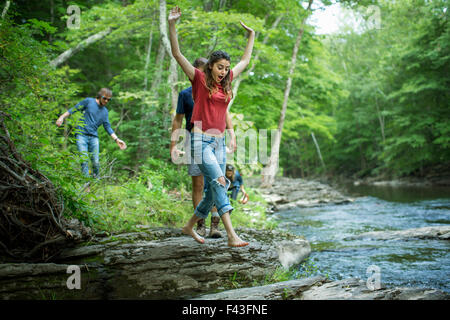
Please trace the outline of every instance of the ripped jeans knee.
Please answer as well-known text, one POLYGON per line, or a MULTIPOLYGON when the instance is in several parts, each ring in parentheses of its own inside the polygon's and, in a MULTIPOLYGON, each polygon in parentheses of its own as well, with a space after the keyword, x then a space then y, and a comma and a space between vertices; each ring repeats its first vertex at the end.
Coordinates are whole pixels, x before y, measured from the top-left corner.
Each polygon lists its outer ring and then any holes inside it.
POLYGON ((230 204, 229 199, 227 194, 227 190, 231 183, 226 177, 221 176, 225 178, 225 186, 219 181, 220 177, 209 181, 209 186, 203 198, 197 207, 195 213, 198 217, 206 219, 213 206, 216 206, 219 216, 223 216, 222 215, 227 212, 232 212, 233 208, 230 204))
POLYGON ((223 176, 220 177, 212 180, 221 185, 225 188, 225 191, 227 191, 231 184, 231 182, 227 177, 223 176), (225 184, 224 184, 219 180, 223 180, 221 179, 222 177, 225 181, 225 184))

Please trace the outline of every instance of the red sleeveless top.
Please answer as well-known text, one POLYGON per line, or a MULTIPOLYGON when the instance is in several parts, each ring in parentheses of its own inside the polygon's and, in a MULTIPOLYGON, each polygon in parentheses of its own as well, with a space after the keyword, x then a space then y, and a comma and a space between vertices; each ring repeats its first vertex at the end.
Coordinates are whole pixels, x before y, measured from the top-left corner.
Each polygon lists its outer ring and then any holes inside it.
MULTIPOLYGON (((219 90, 209 97, 209 90, 206 86, 205 78, 205 74, 195 67, 195 75, 193 81, 191 81, 192 85, 192 90, 194 102, 194 106, 191 121, 192 124, 200 129, 204 132, 208 131, 209 133, 216 134, 220 134, 224 132, 226 127, 226 112, 230 100, 225 101, 226 96, 222 87, 220 84, 215 84, 219 90)), ((233 74, 230 68, 230 79, 233 80, 233 74)))

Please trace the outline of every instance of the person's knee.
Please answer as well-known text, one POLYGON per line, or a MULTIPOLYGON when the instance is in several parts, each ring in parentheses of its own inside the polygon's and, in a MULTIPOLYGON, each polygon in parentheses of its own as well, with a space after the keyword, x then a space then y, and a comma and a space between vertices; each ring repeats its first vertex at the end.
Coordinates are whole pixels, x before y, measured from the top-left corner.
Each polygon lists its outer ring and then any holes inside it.
POLYGON ((217 179, 219 183, 223 185, 224 186, 226 186, 226 182, 224 176, 222 176, 217 179))

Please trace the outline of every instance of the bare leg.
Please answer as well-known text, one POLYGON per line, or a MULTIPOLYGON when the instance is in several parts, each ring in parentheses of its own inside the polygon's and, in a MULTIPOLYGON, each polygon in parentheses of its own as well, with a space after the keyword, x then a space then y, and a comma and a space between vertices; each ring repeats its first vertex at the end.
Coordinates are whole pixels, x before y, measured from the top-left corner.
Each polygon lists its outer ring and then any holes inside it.
POLYGON ((203 176, 201 175, 199 176, 192 176, 192 186, 193 184, 192 190, 193 188, 192 194, 192 198, 194 211, 202 199, 203 195, 204 183, 203 176))
MULTIPOLYGON (((236 234, 232 225, 230 216, 229 212, 225 212, 221 217, 223 223, 226 231, 227 232, 228 242, 228 246, 235 247, 242 247, 248 245, 249 243, 244 241, 237 236, 239 235, 236 234)), ((220 183, 224 186, 226 186, 226 182, 224 176, 222 176, 218 178, 219 183, 220 183)))
POLYGON ((194 239, 196 241, 202 244, 204 243, 204 239, 197 234, 194 229, 193 229, 198 220, 200 220, 201 219, 194 214, 187 223, 182 229, 182 231, 184 234, 192 236, 194 239))
POLYGON ((223 223, 228 237, 228 246, 235 247, 243 247, 248 245, 249 243, 244 241, 236 234, 231 222, 231 220, 229 212, 225 212, 221 217, 223 223))
MULTIPOLYGON (((202 175, 198 176, 192 176, 192 197, 193 205, 194 211, 202 199, 203 197, 204 183, 204 179, 202 175)), ((199 219, 197 222, 197 226, 196 230, 197 234, 203 237, 206 235, 205 220, 206 219, 199 219)))

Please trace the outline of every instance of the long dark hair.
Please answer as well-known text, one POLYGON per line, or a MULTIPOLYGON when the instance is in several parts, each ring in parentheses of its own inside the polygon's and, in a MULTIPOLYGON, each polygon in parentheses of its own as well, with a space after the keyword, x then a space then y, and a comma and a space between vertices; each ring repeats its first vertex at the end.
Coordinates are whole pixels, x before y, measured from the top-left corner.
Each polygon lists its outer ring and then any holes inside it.
MULTIPOLYGON (((222 59, 224 59, 230 62, 230 56, 224 51, 219 50, 212 52, 208 60, 208 64, 204 71, 205 75, 206 86, 209 90, 209 97, 211 98, 212 94, 218 91, 215 80, 213 78, 211 69, 216 62, 222 59)), ((233 93, 231 87, 231 83, 230 70, 225 77, 221 81, 221 85, 224 91, 226 97, 224 101, 230 101, 233 97, 233 93)))

